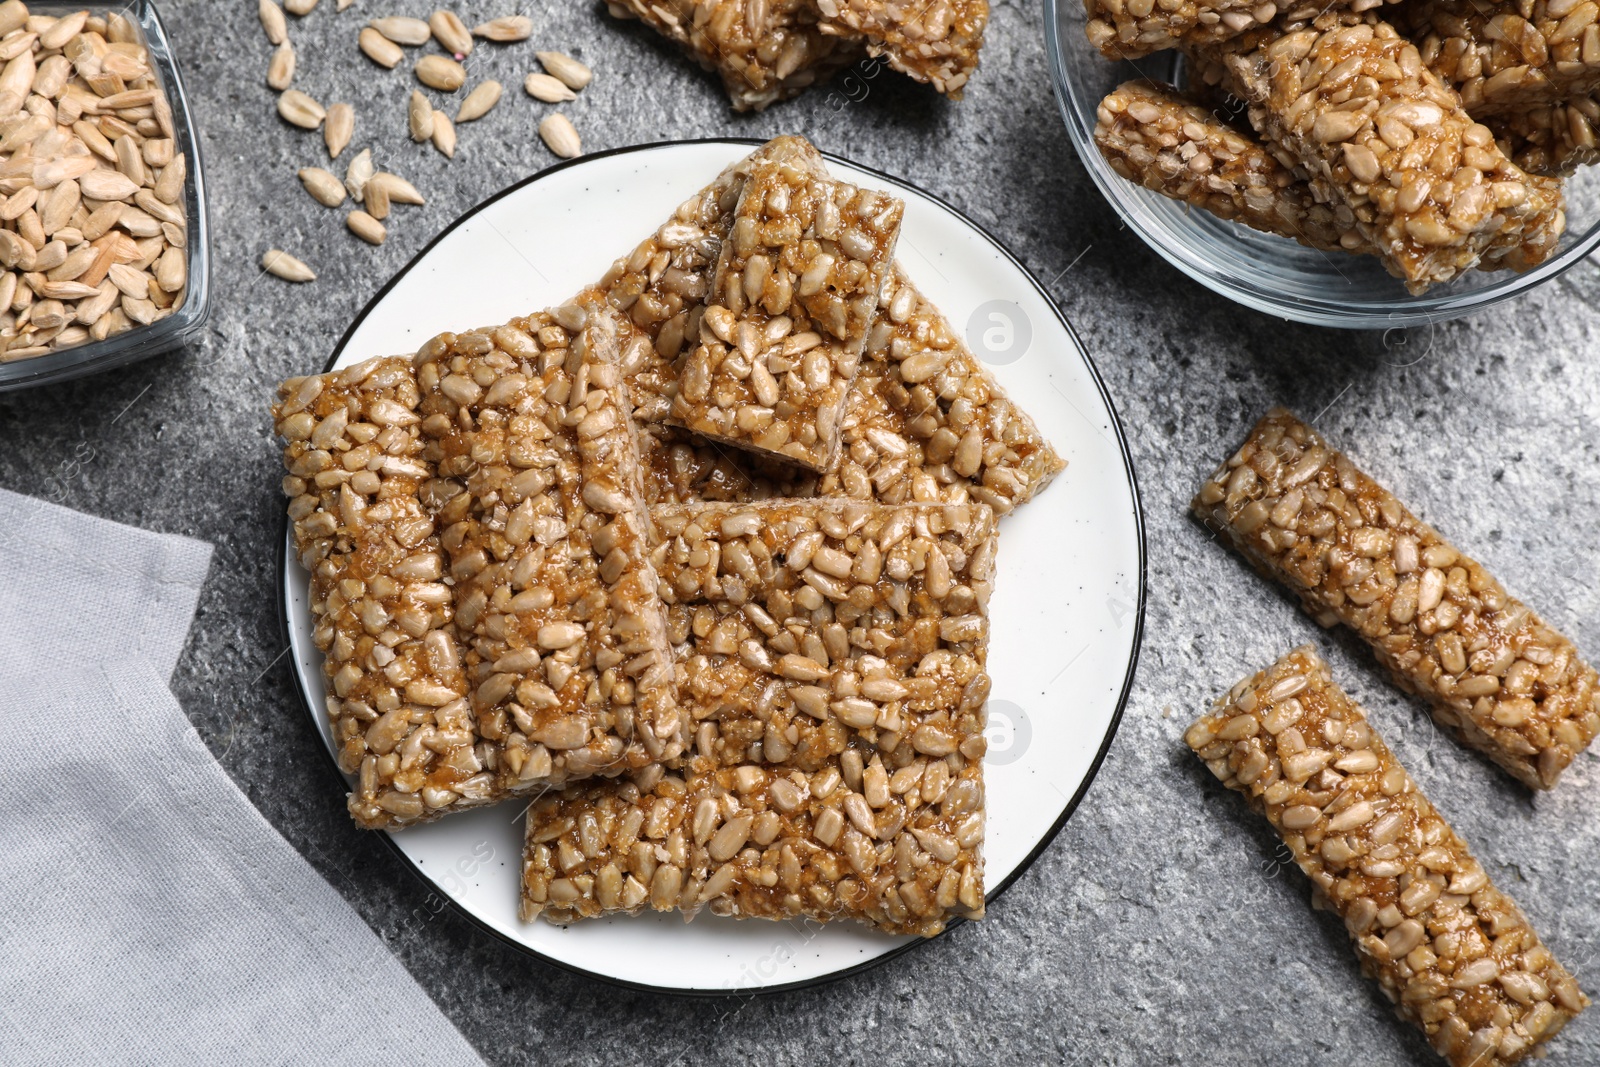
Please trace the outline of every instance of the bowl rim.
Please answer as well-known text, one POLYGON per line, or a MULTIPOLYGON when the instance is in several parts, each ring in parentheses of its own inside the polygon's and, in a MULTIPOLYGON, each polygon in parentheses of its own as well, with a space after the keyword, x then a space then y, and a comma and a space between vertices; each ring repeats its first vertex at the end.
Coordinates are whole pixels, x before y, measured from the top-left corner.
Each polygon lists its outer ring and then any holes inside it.
MULTIPOLYGON (((211 301, 209 227, 200 139, 169 33, 153 0, 110 0, 102 5, 106 12, 119 12, 132 19, 143 33, 161 89, 165 90, 172 113, 176 147, 187 159, 185 186, 187 284, 183 304, 169 316, 145 326, 139 326, 107 338, 12 363, 0 363, 0 393, 66 381, 120 367, 173 350, 199 334, 209 317, 211 301)), ((30 0, 34 9, 83 9, 83 0, 30 0)))
POLYGON ((1103 162, 1084 114, 1093 114, 1095 102, 1080 99, 1073 84, 1063 40, 1063 10, 1076 0, 1043 0, 1045 46, 1056 100, 1080 163, 1121 220, 1160 257, 1198 283, 1229 300, 1265 314, 1310 325, 1347 329, 1391 329, 1436 324, 1479 312, 1523 294, 1571 269, 1600 247, 1600 219, 1568 247, 1533 269, 1466 292, 1435 291, 1438 295, 1409 296, 1396 279, 1396 298, 1381 302, 1326 299, 1279 298, 1232 277, 1187 246, 1165 242, 1134 207, 1141 202, 1167 203, 1167 198, 1114 174, 1103 162))

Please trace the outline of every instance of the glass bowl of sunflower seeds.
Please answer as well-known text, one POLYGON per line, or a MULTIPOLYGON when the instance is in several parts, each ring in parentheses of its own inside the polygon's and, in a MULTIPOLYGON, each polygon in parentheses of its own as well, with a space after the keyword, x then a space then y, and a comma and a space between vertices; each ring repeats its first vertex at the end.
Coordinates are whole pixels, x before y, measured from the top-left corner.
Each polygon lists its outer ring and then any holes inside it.
POLYGON ((149 0, 132 0, 100 11, 54 0, 0 1, 0 333, 0 390, 23 388, 95 373, 173 349, 198 334, 207 316, 209 297, 208 238, 204 188, 195 130, 165 29, 149 0))
POLYGON ((1476 15, 1471 0, 1414 0, 1375 7, 1343 0, 1300 5, 1242 0, 1152 5, 1148 0, 1045 0, 1046 41, 1058 102, 1080 161, 1125 223, 1167 261, 1219 295, 1275 317, 1337 328, 1385 329, 1420 326, 1483 311, 1555 278, 1600 247, 1600 167, 1588 165, 1600 158, 1600 51, 1567 56, 1559 21, 1543 20, 1543 0, 1519 33, 1548 43, 1545 67, 1511 66, 1492 26, 1476 15))

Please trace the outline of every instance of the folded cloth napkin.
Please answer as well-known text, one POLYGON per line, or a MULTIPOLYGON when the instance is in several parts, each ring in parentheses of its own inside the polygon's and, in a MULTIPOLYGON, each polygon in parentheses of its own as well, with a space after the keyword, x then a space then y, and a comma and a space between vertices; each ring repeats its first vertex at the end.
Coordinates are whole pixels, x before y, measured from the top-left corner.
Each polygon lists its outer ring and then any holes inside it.
POLYGON ((213 757, 164 683, 184 639, 211 549, 202 543, 150 534, 3 494, 0 498, 0 530, 18 530, 12 519, 27 518, 30 544, 0 544, 0 715, 9 739, 0 749, 0 1049, 0 1061, 33 1064, 400 1063, 481 1064, 475 1053, 369 927, 253 807, 213 757), (55 582, 32 576, 43 566, 55 582))
POLYGON ((189 538, 151 533, 0 489, 0 661, 17 655, 40 666, 132 658, 148 663, 163 679, 170 675, 180 656, 209 564, 212 546, 189 538))

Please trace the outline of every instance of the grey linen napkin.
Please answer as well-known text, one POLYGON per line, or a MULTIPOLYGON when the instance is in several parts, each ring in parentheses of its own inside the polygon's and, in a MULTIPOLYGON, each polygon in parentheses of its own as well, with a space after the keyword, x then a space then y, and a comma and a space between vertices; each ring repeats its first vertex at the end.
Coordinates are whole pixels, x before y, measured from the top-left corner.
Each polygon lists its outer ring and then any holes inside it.
POLYGON ((209 564, 212 546, 189 538, 157 534, 91 516, 27 496, 0 489, 0 661, 14 656, 43 665, 131 658, 147 662, 164 679, 171 674, 182 650, 209 564))
POLYGON ((0 1046, 5 1062, 44 1064, 386 1063, 482 1064, 466 1042, 360 917, 255 809, 218 764, 165 685, 209 561, 209 545, 141 532, 6 494, 0 497, 0 530, 17 530, 14 519, 30 518, 29 542, 0 544, 0 716, 8 741, 0 747, 0 1046), (44 566, 53 583, 31 575, 44 566))

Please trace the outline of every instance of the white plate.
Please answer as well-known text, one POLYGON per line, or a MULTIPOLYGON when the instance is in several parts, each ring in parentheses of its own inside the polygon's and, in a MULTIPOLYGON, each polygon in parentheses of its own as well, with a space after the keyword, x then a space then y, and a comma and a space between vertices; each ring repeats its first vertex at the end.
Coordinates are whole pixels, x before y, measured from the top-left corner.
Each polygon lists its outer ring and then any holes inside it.
MULTIPOLYGON (((907 202, 898 258, 921 289, 979 344, 988 330, 994 373, 1070 463, 1067 469, 1040 497, 1004 520, 992 617, 986 863, 991 902, 1056 834, 1087 787, 1115 731, 1132 677, 1143 618, 1143 535, 1131 465, 1116 417, 1088 357, 1058 311, 1020 264, 978 227, 935 198, 885 175, 830 158, 834 176, 893 191, 907 202)), ((436 333, 501 322, 566 299, 657 227, 674 208, 752 146, 726 140, 627 148, 550 168, 478 207, 439 237, 377 295, 345 335, 328 370, 376 355, 413 351, 436 333)), ((853 924, 743 922, 704 915, 687 925, 675 916, 653 914, 587 922, 565 929, 517 920, 522 807, 508 803, 392 834, 393 847, 437 889, 486 930, 559 965, 626 984, 685 992, 771 990, 837 977, 920 943, 853 924)), ((283 606, 293 661, 313 722, 334 751, 306 597, 307 575, 295 562, 283 567, 283 606)))

